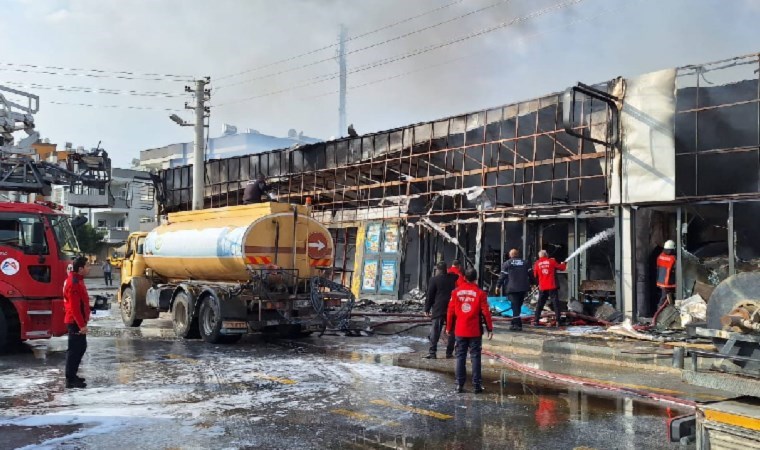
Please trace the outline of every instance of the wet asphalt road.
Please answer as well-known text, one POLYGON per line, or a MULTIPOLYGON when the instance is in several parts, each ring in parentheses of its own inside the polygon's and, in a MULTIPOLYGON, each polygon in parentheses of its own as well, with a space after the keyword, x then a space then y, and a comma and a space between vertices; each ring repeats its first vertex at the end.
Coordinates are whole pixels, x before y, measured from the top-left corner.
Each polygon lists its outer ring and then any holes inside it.
POLYGON ((448 375, 390 365, 394 353, 408 353, 424 347, 423 338, 397 337, 360 338, 309 338, 305 341, 264 341, 251 337, 234 346, 211 346, 200 341, 131 337, 91 337, 80 375, 86 376, 89 386, 86 390, 63 389, 64 338, 34 344, 34 351, 0 357, 0 448, 159 448, 392 448, 469 449, 474 448, 629 449, 683 448, 665 442, 665 422, 668 412, 664 407, 621 397, 603 397, 511 380, 504 386, 489 381, 486 394, 459 394, 453 392, 453 379, 448 375))

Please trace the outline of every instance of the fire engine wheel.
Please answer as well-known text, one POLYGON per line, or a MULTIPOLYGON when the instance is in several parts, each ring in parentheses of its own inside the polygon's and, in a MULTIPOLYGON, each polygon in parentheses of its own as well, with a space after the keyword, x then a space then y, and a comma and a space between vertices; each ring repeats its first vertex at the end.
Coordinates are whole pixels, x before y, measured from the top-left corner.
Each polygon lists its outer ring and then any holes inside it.
POLYGON ((198 321, 200 334, 203 340, 209 343, 216 344, 230 344, 239 341, 242 335, 224 335, 221 333, 222 323, 222 319, 220 307, 217 298, 212 295, 207 295, 203 299, 200 307, 198 321))
POLYGON ((20 324, 13 308, 9 303, 4 305, 3 303, 3 299, 0 299, 0 353, 10 351, 21 342, 20 335, 20 324))
POLYGON ((120 306, 121 314, 124 325, 128 327, 139 327, 144 319, 136 319, 136 301, 132 289, 128 287, 123 291, 120 306))
POLYGON ((198 328, 198 321, 197 317, 193 317, 192 310, 190 306, 189 296, 185 292, 181 292, 176 295, 172 309, 173 315, 173 326, 176 336, 186 339, 200 338, 198 328))

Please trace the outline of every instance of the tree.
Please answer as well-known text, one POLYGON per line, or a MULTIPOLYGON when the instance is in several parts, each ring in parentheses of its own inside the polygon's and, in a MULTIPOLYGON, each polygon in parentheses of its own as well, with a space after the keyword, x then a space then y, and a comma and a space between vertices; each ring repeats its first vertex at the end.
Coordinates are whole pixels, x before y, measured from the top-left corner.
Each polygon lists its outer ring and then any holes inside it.
POLYGON ((85 224, 75 229, 76 237, 81 251, 85 254, 93 254, 97 252, 98 248, 103 242, 106 233, 93 228, 90 224, 85 224))

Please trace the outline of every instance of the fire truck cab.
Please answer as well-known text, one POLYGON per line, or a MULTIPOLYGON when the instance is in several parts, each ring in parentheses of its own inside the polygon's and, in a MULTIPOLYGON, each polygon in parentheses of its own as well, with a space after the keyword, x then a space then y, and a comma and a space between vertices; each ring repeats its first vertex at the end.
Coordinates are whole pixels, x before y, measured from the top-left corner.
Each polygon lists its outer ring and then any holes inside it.
POLYGON ((77 241, 69 217, 48 204, 33 204, 9 202, 0 204, 0 351, 23 340, 47 338, 65 334, 62 287, 67 275, 66 267, 79 252, 77 241))

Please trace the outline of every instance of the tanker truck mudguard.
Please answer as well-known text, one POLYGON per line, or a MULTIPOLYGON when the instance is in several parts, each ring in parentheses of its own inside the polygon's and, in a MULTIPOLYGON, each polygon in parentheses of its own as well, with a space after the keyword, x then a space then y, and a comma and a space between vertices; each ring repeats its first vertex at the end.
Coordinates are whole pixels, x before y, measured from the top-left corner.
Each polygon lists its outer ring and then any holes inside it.
POLYGON ((209 343, 233 343, 249 332, 274 332, 292 335, 303 335, 328 328, 347 328, 355 299, 348 288, 328 279, 333 264, 334 246, 331 234, 323 225, 311 218, 308 207, 281 203, 263 203, 259 204, 174 213, 169 214, 166 222, 149 233, 130 233, 121 272, 121 284, 118 297, 123 321, 129 327, 139 327, 144 319, 157 318, 160 312, 170 312, 176 336, 184 338, 202 338, 209 343))

